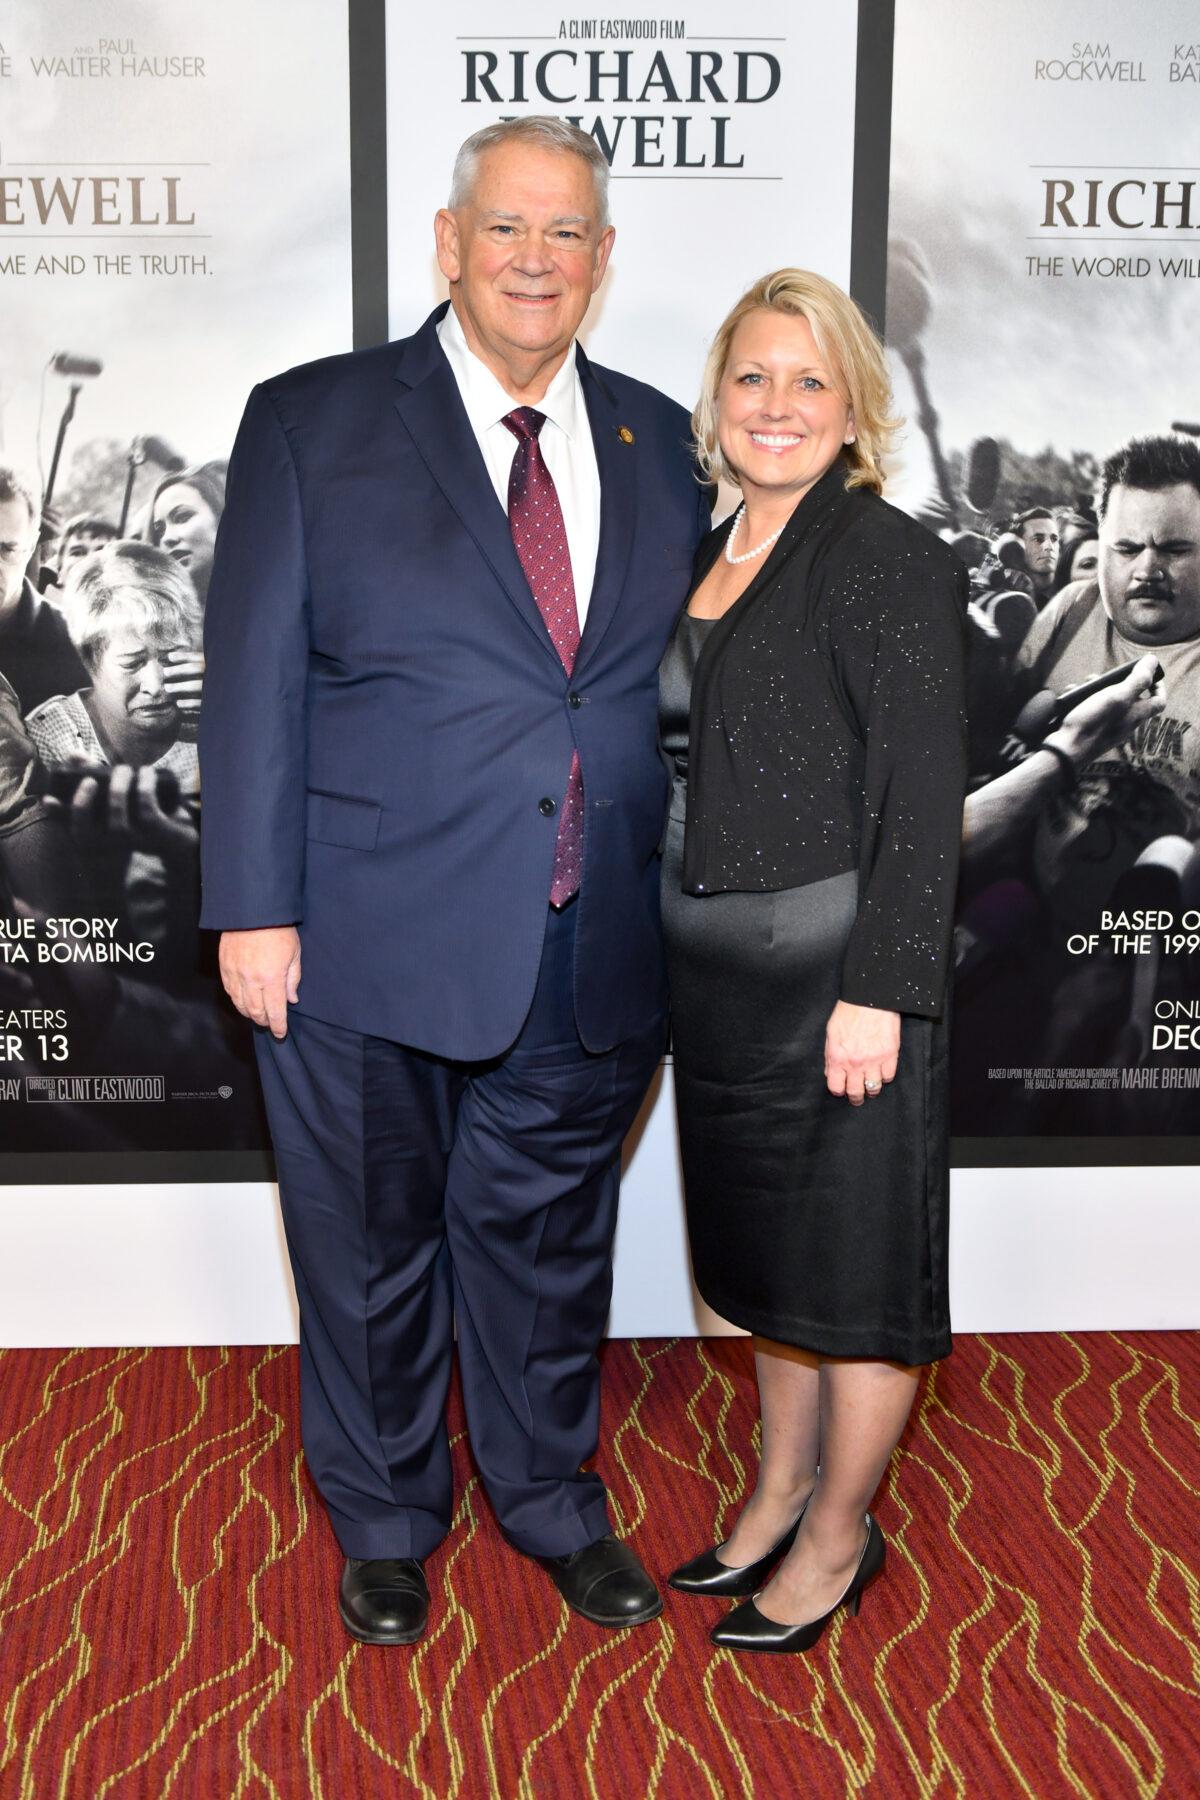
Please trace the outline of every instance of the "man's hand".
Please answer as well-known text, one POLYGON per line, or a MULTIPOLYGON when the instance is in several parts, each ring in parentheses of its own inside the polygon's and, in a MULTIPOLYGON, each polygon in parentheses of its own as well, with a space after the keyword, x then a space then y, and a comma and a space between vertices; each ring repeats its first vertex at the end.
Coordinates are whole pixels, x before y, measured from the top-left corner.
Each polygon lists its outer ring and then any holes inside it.
POLYGON ((1067 712, 1060 726, 1045 740, 1064 750, 1079 769, 1128 740, 1140 725, 1163 710, 1166 698, 1155 684, 1157 660, 1152 653, 1141 657, 1122 683, 1101 690, 1067 712))
POLYGON ((830 1093, 845 1097, 854 1105, 861 1105, 895 1077, 900 1045, 900 1015, 895 1012, 838 1000, 827 1024, 825 1051, 825 1075, 830 1093))
POLYGON ((259 1026, 268 1027, 276 1039, 282 1040, 287 1034, 287 1004, 297 1002, 301 975, 301 950, 298 932, 293 925, 223 932, 220 939, 219 964, 224 988, 238 1011, 259 1026))

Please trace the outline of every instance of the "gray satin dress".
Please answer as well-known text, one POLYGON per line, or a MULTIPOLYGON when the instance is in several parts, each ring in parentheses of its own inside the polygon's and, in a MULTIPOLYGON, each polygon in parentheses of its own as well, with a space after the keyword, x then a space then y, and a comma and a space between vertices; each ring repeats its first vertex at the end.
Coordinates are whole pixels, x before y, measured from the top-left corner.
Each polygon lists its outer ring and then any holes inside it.
POLYGON ((828 1094, 823 1071, 825 1027, 838 995, 843 953, 856 916, 858 877, 854 870, 782 891, 685 894, 681 885, 692 674, 712 622, 683 613, 660 668, 660 735, 675 774, 662 865, 662 906, 672 1007, 672 1047, 690 1242, 696 1286, 715 1311, 743 1328, 814 1353, 925 1364, 951 1348, 948 1299, 947 1030, 945 1019, 903 1016, 898 1077, 860 1108, 828 1094))

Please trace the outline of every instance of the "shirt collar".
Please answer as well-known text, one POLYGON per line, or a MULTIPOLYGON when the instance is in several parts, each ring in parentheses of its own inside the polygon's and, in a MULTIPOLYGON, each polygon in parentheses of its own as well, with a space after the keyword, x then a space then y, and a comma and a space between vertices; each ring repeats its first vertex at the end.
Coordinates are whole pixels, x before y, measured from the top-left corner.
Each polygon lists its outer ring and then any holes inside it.
MULTIPOLYGON (((518 404, 505 390, 492 372, 469 348, 452 304, 436 328, 440 344, 451 366, 472 427, 479 434, 500 422, 518 404)), ((576 347, 573 341, 566 356, 536 408, 570 439, 578 430, 580 401, 576 362, 576 347)))

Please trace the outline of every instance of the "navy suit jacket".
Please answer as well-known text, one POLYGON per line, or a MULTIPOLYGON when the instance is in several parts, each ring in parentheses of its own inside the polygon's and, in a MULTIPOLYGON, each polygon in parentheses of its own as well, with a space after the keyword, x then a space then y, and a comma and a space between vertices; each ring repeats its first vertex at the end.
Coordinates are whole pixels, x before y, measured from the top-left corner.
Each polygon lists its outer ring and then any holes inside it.
POLYGON ((234 447, 206 614, 207 670, 201 723, 203 924, 217 930, 297 923, 302 941, 301 1013, 457 1060, 489 1059, 515 1041, 532 998, 542 947, 558 818, 574 749, 581 758, 585 796, 584 865, 576 933, 575 1006, 582 1041, 598 1052, 650 1028, 664 1001, 656 858, 667 794, 656 744, 657 667, 690 581, 694 547, 709 525, 709 497, 695 479, 686 412, 652 388, 578 359, 601 479, 601 528, 595 580, 573 675, 567 677, 531 593, 435 329, 444 305, 409 340, 301 366, 254 389, 234 447))

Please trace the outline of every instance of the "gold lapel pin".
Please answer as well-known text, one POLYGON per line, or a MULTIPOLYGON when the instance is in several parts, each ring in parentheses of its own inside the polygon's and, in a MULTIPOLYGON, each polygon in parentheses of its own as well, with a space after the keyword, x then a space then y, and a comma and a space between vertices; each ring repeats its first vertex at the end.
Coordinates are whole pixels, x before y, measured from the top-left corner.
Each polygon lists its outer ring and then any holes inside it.
POLYGON ((635 441, 635 437, 633 432, 628 426, 622 425, 617 428, 617 434, 621 442, 626 445, 632 445, 635 441))

